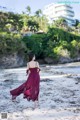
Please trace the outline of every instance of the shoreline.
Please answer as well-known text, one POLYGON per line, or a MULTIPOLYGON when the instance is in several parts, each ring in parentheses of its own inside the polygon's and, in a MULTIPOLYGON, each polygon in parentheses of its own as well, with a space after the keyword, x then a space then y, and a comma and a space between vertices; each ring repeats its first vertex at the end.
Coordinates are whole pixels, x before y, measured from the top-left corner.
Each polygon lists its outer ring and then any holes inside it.
MULTIPOLYGON (((67 64, 74 64, 76 67, 76 64, 80 63, 80 61, 71 61, 73 62, 60 63, 53 64, 52 62, 52 64, 44 63, 40 63, 40 66, 44 67, 45 66, 61 66, 59 65, 63 66, 67 64)), ((0 69, 10 69, 21 68, 26 67, 26 65, 16 66, 8 66, 2 65, 4 66, 0 66, 0 69)), ((27 65, 27 62, 26 63, 27 65)))

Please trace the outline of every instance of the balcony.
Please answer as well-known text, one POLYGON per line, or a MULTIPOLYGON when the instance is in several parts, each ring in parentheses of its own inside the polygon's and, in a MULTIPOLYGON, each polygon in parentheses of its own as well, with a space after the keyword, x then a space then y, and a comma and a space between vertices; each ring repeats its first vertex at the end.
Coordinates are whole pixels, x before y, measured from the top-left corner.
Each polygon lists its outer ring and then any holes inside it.
POLYGON ((63 5, 59 4, 55 6, 56 10, 58 8, 65 7, 69 9, 69 8, 72 9, 72 7, 68 5, 62 4, 63 5))
POLYGON ((61 12, 68 14, 73 17, 74 17, 74 12, 70 10, 62 9, 64 10, 59 10, 57 11, 56 9, 55 14, 56 14, 63 13, 61 12))

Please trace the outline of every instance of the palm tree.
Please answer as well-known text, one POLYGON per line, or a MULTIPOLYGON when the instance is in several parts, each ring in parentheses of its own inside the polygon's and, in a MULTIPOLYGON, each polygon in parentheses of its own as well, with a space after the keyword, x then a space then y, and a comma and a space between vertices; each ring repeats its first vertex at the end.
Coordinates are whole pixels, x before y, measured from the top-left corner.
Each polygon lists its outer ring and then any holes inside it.
POLYGON ((37 17, 41 17, 39 16, 42 15, 42 12, 40 8, 39 10, 36 11, 35 14, 37 17))
POLYGON ((26 9, 29 16, 31 14, 31 10, 30 6, 27 6, 26 9))

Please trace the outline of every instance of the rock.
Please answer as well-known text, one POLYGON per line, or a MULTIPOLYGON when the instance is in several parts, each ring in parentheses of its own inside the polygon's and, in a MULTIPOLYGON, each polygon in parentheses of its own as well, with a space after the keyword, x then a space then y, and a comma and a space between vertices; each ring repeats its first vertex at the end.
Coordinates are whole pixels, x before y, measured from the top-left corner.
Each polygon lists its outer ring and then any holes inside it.
POLYGON ((53 61, 51 58, 47 57, 44 59, 45 62, 49 64, 54 62, 53 61))
POLYGON ((80 61, 80 57, 76 57, 78 58, 74 58, 73 61, 74 62, 79 62, 80 61))
POLYGON ((45 63, 50 64, 58 63, 58 61, 50 57, 47 57, 44 59, 45 63))
POLYGON ((68 102, 72 104, 76 104, 75 101, 70 101, 72 102, 68 102))
MULTIPOLYGON (((28 61, 25 60, 25 56, 22 50, 20 53, 15 53, 7 55, 0 55, 0 69, 9 68, 21 67, 26 66, 26 62, 28 61)), ((38 59, 39 63, 42 64, 59 64, 57 63, 61 64, 75 62, 79 62, 80 61, 80 57, 79 56, 75 58, 71 59, 73 58, 68 57, 60 56, 58 60, 55 59, 51 57, 46 57, 43 59, 38 59)))
POLYGON ((0 56, 0 68, 9 68, 20 67, 24 65, 24 56, 22 55, 16 54, 18 53, 13 53, 13 54, 2 56, 0 56))
POLYGON ((59 63, 63 63, 61 64, 65 63, 69 63, 73 61, 72 60, 71 58, 61 56, 59 59, 59 63))
POLYGON ((5 82, 13 82, 13 79, 7 79, 5 80, 3 81, 5 82))
POLYGON ((63 63, 61 64, 65 63, 78 62, 80 61, 80 57, 73 58, 60 56, 59 61, 59 63, 63 63))
POLYGON ((41 82, 54 82, 52 80, 48 79, 42 79, 41 82))
POLYGON ((38 59, 38 61, 40 64, 44 64, 44 60, 42 59, 38 59))
POLYGON ((5 80, 3 81, 5 82, 9 82, 11 80, 7 79, 5 80))

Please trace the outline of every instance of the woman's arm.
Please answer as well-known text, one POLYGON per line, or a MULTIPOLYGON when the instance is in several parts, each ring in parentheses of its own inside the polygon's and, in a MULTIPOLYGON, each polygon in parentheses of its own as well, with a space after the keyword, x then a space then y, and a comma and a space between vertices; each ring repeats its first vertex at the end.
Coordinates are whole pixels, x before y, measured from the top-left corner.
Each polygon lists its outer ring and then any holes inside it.
POLYGON ((41 71, 40 67, 38 62, 37 61, 38 72, 41 71))
POLYGON ((29 63, 27 63, 27 66, 26 71, 27 75, 28 75, 30 71, 29 70, 29 63))

